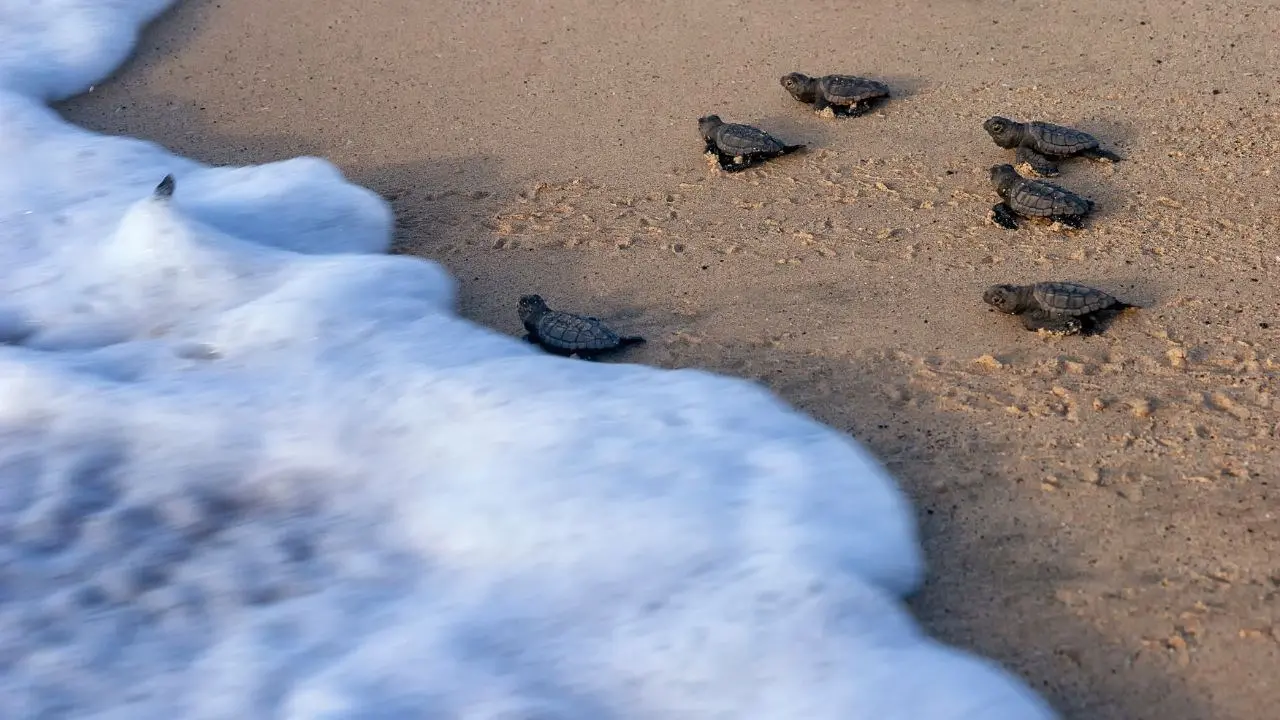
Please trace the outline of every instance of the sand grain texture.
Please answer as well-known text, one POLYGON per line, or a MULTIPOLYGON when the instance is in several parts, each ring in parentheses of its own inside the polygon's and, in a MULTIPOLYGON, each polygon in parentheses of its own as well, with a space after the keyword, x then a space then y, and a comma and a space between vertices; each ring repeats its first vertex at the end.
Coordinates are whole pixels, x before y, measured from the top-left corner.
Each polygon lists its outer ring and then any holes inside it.
POLYGON ((145 33, 137 56, 116 78, 59 107, 69 119, 95 130, 141 136, 201 161, 239 165, 317 153, 389 199, 397 210, 400 250, 441 261, 462 280, 463 312, 478 322, 517 334, 516 298, 537 291, 556 307, 595 314, 650 341, 622 358, 670 367, 699 367, 759 379, 805 410, 869 443, 916 499, 933 574, 914 606, 931 633, 1007 664, 1072 719, 1255 720, 1280 706, 1280 553, 1275 493, 1280 479, 1280 186, 1280 107, 1273 96, 1280 9, 1269 3, 964 3, 564 2, 539 3, 300 0, 187 0, 145 33), (1067 160, 1055 181, 1099 203, 1085 230, 1063 233, 1038 224, 1007 233, 984 220, 996 198, 986 181, 989 166, 1013 160, 982 133, 981 120, 995 114, 1080 126, 1129 159, 1117 165, 1067 160), (987 284, 1062 278, 1092 283, 1147 309, 1125 313, 1099 338, 1044 338, 980 304, 987 284), (783 92, 777 77, 789 71, 861 73, 890 83, 896 96, 872 115, 850 120, 821 118, 783 92), (709 169, 696 133, 696 117, 714 112, 811 148, 732 177, 709 169))

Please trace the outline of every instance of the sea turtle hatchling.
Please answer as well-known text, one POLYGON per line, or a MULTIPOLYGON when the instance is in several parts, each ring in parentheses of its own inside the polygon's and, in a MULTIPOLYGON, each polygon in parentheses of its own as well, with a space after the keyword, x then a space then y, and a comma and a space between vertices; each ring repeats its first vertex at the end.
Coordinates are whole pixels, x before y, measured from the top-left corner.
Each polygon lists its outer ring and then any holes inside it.
POLYGON ((536 294, 522 296, 518 303, 519 317, 527 333, 524 339, 539 346, 553 354, 584 359, 591 359, 598 355, 630 345, 645 342, 644 338, 637 336, 621 336, 606 325, 598 318, 550 309, 542 297, 536 294))
POLYGON ((786 144, 761 129, 742 124, 726 123, 716 114, 698 118, 699 132, 706 145, 705 152, 714 153, 721 169, 730 172, 741 171, 758 162, 788 154, 804 148, 806 144, 786 144))
POLYGON ((154 197, 161 199, 172 197, 175 189, 175 177, 171 174, 167 174, 156 187, 153 192, 154 197))
POLYGON ((991 167, 990 180, 1002 201, 991 208, 992 220, 999 226, 1012 230, 1018 227, 1017 216, 1047 219, 1075 229, 1081 228, 1084 218, 1094 209, 1095 203, 1053 183, 1022 177, 1011 164, 1002 164, 991 167))
POLYGON ((799 72, 793 72, 781 77, 780 83, 792 97, 799 101, 811 104, 813 109, 820 113, 828 109, 838 117, 856 117, 864 114, 875 105, 889 97, 890 88, 882 82, 851 75, 831 74, 818 77, 811 77, 799 72))
POLYGON ((1055 160, 1071 157, 1084 157, 1098 161, 1118 162, 1124 158, 1102 147, 1094 136, 1079 130, 1041 121, 1021 122, 1000 116, 993 116, 984 121, 983 128, 1000 148, 1015 149, 1015 164, 1026 164, 1038 175, 1051 178, 1059 173, 1055 160))
POLYGON ((1138 306, 1123 302, 1103 291, 1073 282, 1040 282, 1027 285, 999 284, 988 287, 983 294, 984 302, 1001 312, 1020 317, 1024 326, 1031 331, 1044 330, 1054 334, 1072 335, 1093 330, 1104 317, 1138 306))

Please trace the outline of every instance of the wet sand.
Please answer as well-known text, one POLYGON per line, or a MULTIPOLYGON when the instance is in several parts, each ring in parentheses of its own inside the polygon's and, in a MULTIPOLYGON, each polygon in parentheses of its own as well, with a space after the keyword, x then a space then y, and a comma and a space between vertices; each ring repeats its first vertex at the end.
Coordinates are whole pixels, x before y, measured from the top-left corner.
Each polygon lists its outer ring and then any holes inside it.
POLYGON ((517 295, 537 291, 555 306, 597 314, 650 339, 618 359, 670 367, 698 367, 759 380, 814 416, 854 434, 885 461, 915 499, 932 569, 930 584, 911 604, 931 633, 1006 664, 1072 719, 1258 720, 1280 707, 1280 399, 1280 167, 1280 108, 1273 97, 1280 7, 1237 1, 1130 7, 1093 0, 1053 5, 980 1, 953 3, 565 2, 528 3, 301 0, 187 0, 149 28, 133 61, 93 92, 58 106, 70 120, 99 131, 140 136, 210 164, 260 163, 303 154, 322 155, 394 203, 399 250, 443 262, 461 281, 465 316, 515 335, 517 295), (1009 232, 988 223, 990 165, 1013 161, 980 128, 990 114, 1063 123, 1092 132, 1127 159, 1117 165, 1067 160, 1055 181, 1098 202, 1084 230, 1064 232, 1040 224, 1009 232), (1145 307, 1122 315, 1101 336, 1056 338, 1027 332, 1012 318, 989 312, 979 297, 989 283, 1078 279, 1145 307), (861 119, 823 119, 784 93, 777 78, 792 70, 862 74, 891 84, 894 99, 861 119), (711 112, 811 148, 734 176, 717 172, 703 156, 695 119, 711 112))

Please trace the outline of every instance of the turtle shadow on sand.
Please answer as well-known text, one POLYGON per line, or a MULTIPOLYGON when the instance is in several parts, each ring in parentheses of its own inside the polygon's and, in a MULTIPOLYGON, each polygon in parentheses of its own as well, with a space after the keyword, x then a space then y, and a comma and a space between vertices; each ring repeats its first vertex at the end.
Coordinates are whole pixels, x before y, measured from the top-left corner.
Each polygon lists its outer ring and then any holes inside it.
POLYGON ((1177 290, 1174 285, 1166 285, 1167 281, 1157 281, 1147 277, 1132 275, 1110 275, 1103 277, 1084 279, 1083 284, 1102 289, 1124 302, 1128 307, 1116 309, 1112 308, 1093 315, 1093 327, 1080 333, 1087 338, 1110 334, 1119 338, 1122 334, 1145 333, 1147 323, 1158 320, 1168 309, 1167 301, 1171 293, 1176 294, 1177 290))
POLYGON ((1126 306, 1121 308, 1112 308, 1094 313, 1089 321, 1082 330, 1081 335, 1087 337, 1101 336, 1110 332, 1118 324, 1121 328, 1130 323, 1145 322, 1153 312, 1158 312, 1161 306, 1160 301, 1156 295, 1144 295, 1134 291, 1135 283, 1123 283, 1111 282, 1106 285, 1108 292, 1121 298, 1126 306))
MULTIPOLYGON (((1135 144, 1142 135, 1141 131, 1137 125, 1118 116, 1110 114, 1104 117, 1081 119, 1077 121, 1064 121, 1058 124, 1068 125, 1097 137, 1104 146, 1122 155, 1126 161, 1132 162, 1131 154, 1135 151, 1135 144)), ((1116 166, 1124 165, 1123 161, 1116 166)))
MULTIPOLYGON (((1053 599, 1068 592, 1096 593, 1099 576, 1087 557, 1125 554, 1129 536, 1117 533, 1110 544, 1078 546, 1062 537, 1062 519, 1043 507, 1038 475, 1023 477, 1028 468, 1018 461, 1024 442, 1013 429, 999 427, 1004 408, 979 411, 950 408, 934 393, 916 388, 911 379, 919 373, 918 362, 875 351, 840 357, 744 344, 729 346, 694 345, 662 361, 665 366, 699 368, 755 380, 818 420, 852 435, 882 461, 913 504, 929 569, 923 590, 908 599, 906 604, 930 636, 1001 664, 1044 697, 1064 716, 1108 720, 1161 716, 1195 707, 1194 717, 1214 716, 1186 691, 1183 683, 1152 661, 1134 665, 1133 657, 1145 651, 1140 636, 1113 637, 1095 629, 1099 619, 1053 599)), ((989 382, 991 393, 1008 381, 1004 377, 979 375, 976 382, 989 382)), ((1142 506, 1125 506, 1141 516, 1142 506)))
POLYGON ((814 112, 787 96, 786 100, 809 115, 783 112, 749 113, 745 119, 733 120, 756 126, 765 130, 787 143, 803 143, 806 147, 797 154, 802 155, 830 147, 839 140, 839 125, 833 126, 828 123, 815 123, 812 116, 814 112))
POLYGON ((886 102, 882 104, 870 114, 874 114, 878 111, 888 112, 895 100, 918 96, 926 93, 937 85, 936 81, 923 76, 892 74, 867 74, 866 77, 885 83, 890 89, 890 95, 886 102))

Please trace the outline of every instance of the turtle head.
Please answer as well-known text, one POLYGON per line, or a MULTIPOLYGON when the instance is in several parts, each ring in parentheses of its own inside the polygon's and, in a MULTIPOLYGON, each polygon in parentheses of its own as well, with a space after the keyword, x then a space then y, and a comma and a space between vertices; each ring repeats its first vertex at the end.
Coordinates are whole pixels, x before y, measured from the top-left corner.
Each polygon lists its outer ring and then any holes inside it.
POLYGON ((1023 125, 1016 121, 1000 116, 992 116, 983 123, 983 128, 999 147, 1010 149, 1017 147, 1021 142, 1023 125))
POLYGON ((814 79, 802 73, 794 72, 780 77, 780 83, 795 99, 806 102, 812 102, 815 98, 815 83, 814 79))
POLYGON ((713 114, 701 117, 698 120, 699 131, 704 138, 709 137, 717 127, 721 126, 724 123, 718 115, 713 114))
POLYGON ((992 166, 990 170, 990 180, 997 192, 1001 197, 1005 197, 1016 181, 1021 177, 1012 165, 1007 163, 992 166))
POLYGON ((988 287, 983 294, 983 301, 1003 313, 1012 314, 1019 312, 1022 301, 1020 289, 1016 286, 1007 284, 999 284, 988 287))
POLYGON ((522 322, 527 323, 533 321, 541 315, 549 310, 548 306, 540 295, 534 294, 521 296, 518 302, 518 313, 522 322))

